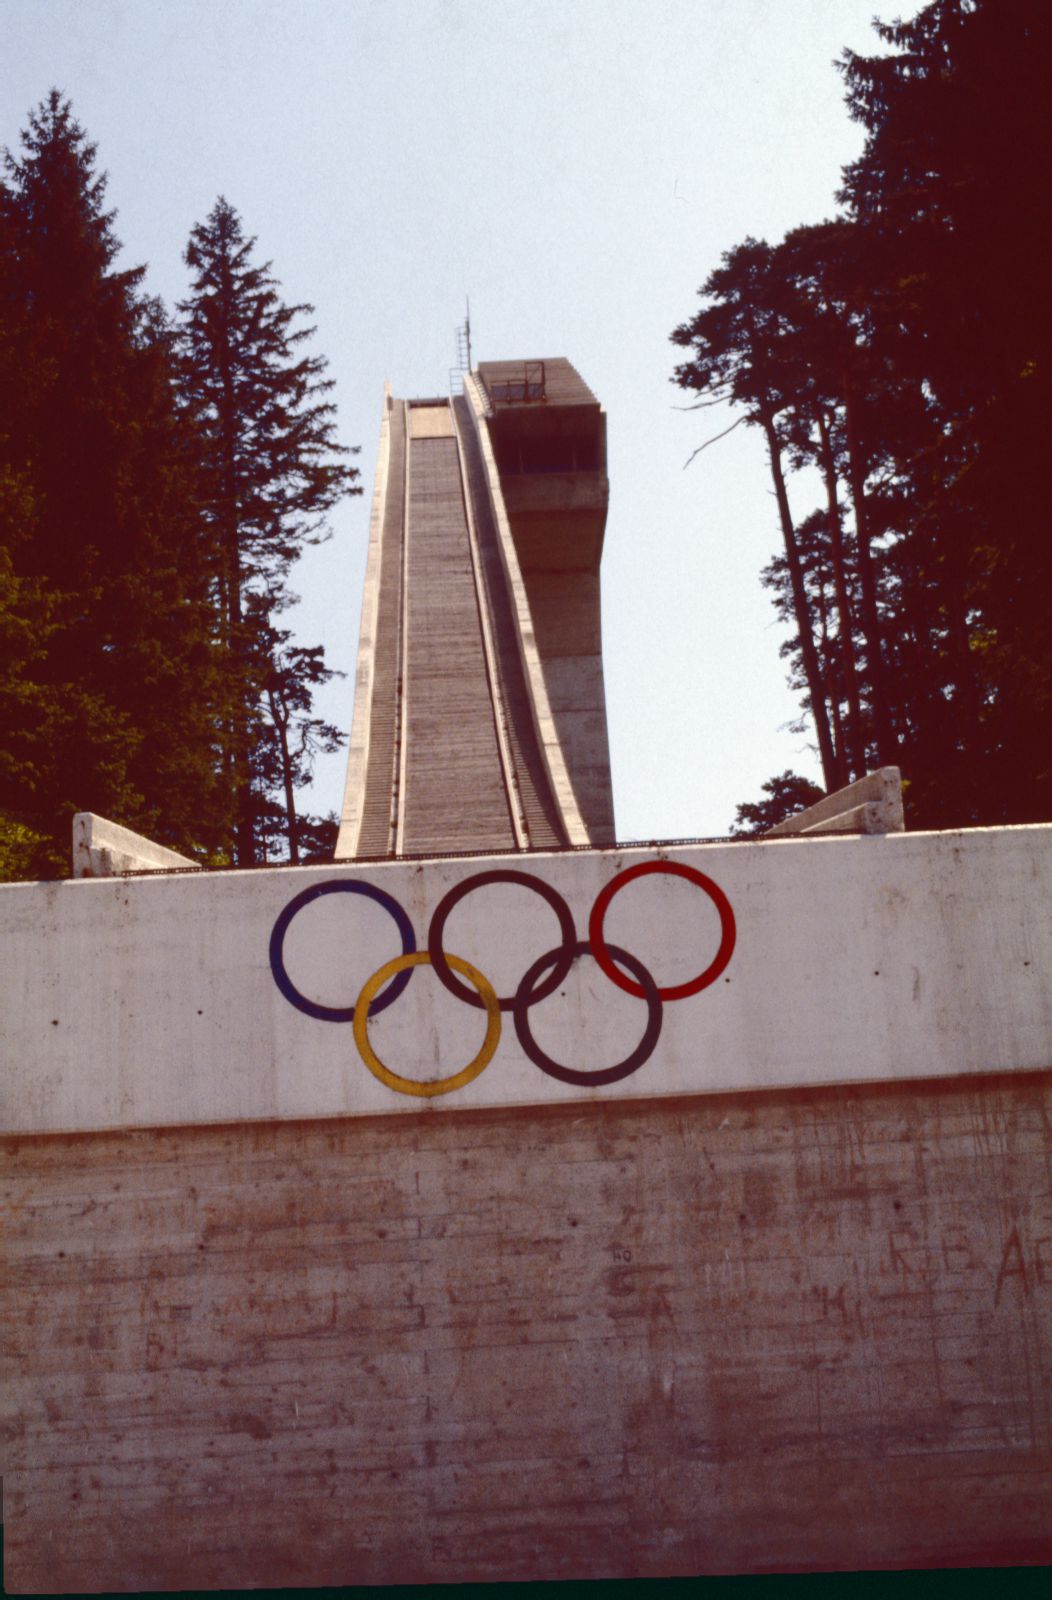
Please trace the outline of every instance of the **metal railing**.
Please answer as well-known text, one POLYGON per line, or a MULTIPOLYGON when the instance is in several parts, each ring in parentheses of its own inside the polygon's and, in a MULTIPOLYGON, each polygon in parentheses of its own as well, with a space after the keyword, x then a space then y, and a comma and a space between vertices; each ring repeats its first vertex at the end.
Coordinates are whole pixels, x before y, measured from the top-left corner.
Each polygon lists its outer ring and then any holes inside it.
POLYGON ((542 401, 546 399, 546 384, 545 363, 541 361, 523 363, 523 376, 519 378, 498 380, 488 385, 490 397, 494 402, 519 403, 542 401))

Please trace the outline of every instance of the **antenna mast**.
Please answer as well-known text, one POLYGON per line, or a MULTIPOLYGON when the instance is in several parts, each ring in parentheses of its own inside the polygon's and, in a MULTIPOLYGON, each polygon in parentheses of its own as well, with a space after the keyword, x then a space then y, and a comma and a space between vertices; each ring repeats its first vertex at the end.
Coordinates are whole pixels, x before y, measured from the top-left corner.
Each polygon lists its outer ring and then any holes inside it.
POLYGON ((464 322, 455 329, 455 343, 456 357, 455 366, 450 369, 450 389, 453 394, 463 393, 463 385, 464 376, 471 371, 472 361, 470 316, 470 302, 466 298, 466 312, 464 322))

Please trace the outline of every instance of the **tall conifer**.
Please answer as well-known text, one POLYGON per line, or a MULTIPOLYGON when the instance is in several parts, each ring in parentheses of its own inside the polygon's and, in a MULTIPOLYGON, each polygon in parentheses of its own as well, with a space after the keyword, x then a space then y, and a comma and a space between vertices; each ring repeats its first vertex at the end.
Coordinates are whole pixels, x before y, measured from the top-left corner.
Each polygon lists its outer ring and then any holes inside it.
POLYGON ((205 448, 204 513, 214 549, 213 593, 222 642, 238 692, 230 702, 222 749, 234 807, 233 848, 239 865, 257 862, 275 825, 274 793, 279 794, 290 857, 297 860, 297 826, 289 796, 308 774, 303 762, 273 765, 273 750, 286 748, 290 730, 275 713, 274 684, 282 678, 286 691, 279 701, 297 723, 310 722, 311 688, 326 676, 318 649, 276 655, 278 634, 262 649, 271 615, 289 605, 288 572, 304 546, 327 537, 326 515, 347 493, 359 493, 358 472, 343 459, 351 452, 337 442, 326 359, 301 351, 316 330, 302 321, 314 308, 282 303, 269 263, 254 263, 255 238, 246 237, 238 212, 220 197, 205 222, 193 228, 184 259, 193 272, 191 295, 180 305, 183 386, 205 448))
POLYGON ((143 269, 117 270, 113 214, 104 210, 105 178, 95 170, 95 149, 56 90, 31 115, 19 153, 5 153, 6 181, 0 185, 0 693, 9 720, 0 772, 0 810, 15 852, 8 850, 8 871, 57 875, 69 869, 69 817, 78 809, 97 810, 182 850, 207 850, 219 841, 213 753, 215 738, 206 572, 194 506, 193 440, 177 411, 168 333, 160 307, 142 294, 143 269))
POLYGON ((830 738, 841 769, 895 760, 908 778, 907 811, 914 826, 1042 821, 1052 814, 1052 612, 1041 579, 1047 566, 1046 432, 1052 400, 1052 323, 1044 311, 1047 220, 1032 180, 1052 155, 1045 86, 1052 55, 1052 13, 1045 0, 932 0, 912 20, 875 25, 886 55, 844 55, 849 111, 867 132, 864 150, 844 174, 843 213, 831 222, 795 230, 771 251, 747 239, 706 282, 707 305, 672 337, 693 354, 675 373, 682 386, 744 407, 744 421, 758 421, 754 331, 776 334, 760 347, 778 404, 775 431, 791 468, 814 463, 824 478, 826 508, 800 524, 764 577, 796 634, 786 651, 812 711, 825 699, 829 738, 815 721, 827 786, 830 738))

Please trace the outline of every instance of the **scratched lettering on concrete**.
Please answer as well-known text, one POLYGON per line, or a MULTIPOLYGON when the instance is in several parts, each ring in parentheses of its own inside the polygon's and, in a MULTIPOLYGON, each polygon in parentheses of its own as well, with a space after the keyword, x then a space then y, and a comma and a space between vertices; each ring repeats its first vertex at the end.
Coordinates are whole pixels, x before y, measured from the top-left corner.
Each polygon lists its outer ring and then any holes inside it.
POLYGON ((308 1549, 312 1582, 457 1582, 536 1575, 595 1576, 614 1549, 636 1575, 853 1566, 947 1565, 1052 1561, 1046 1490, 1052 1468, 1052 1204, 1046 1187, 1051 1074, 934 1084, 573 1107, 8 1141, 5 1190, 10 1220, 4 1311, 11 1375, 5 1387, 9 1587, 113 1589, 130 1570, 141 1588, 220 1586, 233 1560, 241 1583, 297 1585, 308 1549))

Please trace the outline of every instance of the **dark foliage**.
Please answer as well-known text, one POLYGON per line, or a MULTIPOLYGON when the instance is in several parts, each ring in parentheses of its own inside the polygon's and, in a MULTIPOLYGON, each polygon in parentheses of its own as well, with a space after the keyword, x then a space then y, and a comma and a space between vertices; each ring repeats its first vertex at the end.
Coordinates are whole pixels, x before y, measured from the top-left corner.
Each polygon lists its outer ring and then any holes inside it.
POLYGON ((216 785, 209 607, 195 505, 194 440, 175 404, 169 335, 161 309, 141 293, 142 268, 119 273, 113 266, 119 247, 103 204, 105 179, 95 172, 95 152, 60 95, 55 91, 31 116, 20 154, 6 153, 6 180, 0 187, 0 702, 6 734, 0 768, 0 815, 7 875, 55 876, 68 870, 70 817, 78 809, 98 810, 179 849, 209 851, 222 836, 221 794, 216 785))
POLYGON ((68 871, 71 817, 76 810, 93 810, 207 863, 316 855, 334 835, 332 819, 299 818, 295 802, 318 751, 335 749, 341 735, 312 713, 312 693, 331 677, 319 648, 297 648, 272 619, 292 602, 286 576, 303 544, 325 536, 324 515, 358 478, 336 443, 323 358, 300 353, 312 330, 298 324, 307 307, 282 305, 268 267, 256 267, 236 213, 222 200, 189 242, 193 287, 177 331, 141 287, 145 268, 117 271, 118 245, 91 143, 55 90, 30 117, 19 154, 7 153, 0 191, 0 722, 0 877, 61 876, 68 871))
POLYGON ((776 247, 748 239, 706 280, 702 310, 672 336, 692 354, 675 372, 679 385, 735 404, 766 433, 786 551, 763 575, 794 632, 787 653, 815 730, 828 789, 881 762, 899 762, 910 779, 907 808, 915 826, 1042 821, 1052 815, 1052 615, 1046 601, 1048 560, 1043 441, 1052 400, 1052 354, 1045 288, 1048 198, 1033 176, 1048 169, 1052 131, 1043 98, 1052 55, 1052 10, 1041 0, 937 0, 908 22, 876 26, 889 54, 843 59, 849 111, 867 130, 863 154, 845 173, 840 217, 797 230, 776 247), (797 524, 790 515, 785 468, 817 467, 827 488, 822 509, 797 524))
POLYGON ((294 792, 309 780, 314 753, 338 747, 339 731, 311 716, 313 690, 331 677, 320 647, 292 649, 289 634, 273 628, 272 618, 295 600, 287 588, 288 569, 304 546, 328 536, 324 517, 345 494, 360 492, 357 471, 342 459, 351 452, 338 444, 324 357, 301 353, 315 330, 301 321, 313 308, 282 303, 269 264, 253 263, 254 239, 246 237, 238 213, 221 197, 204 223, 193 228, 185 258, 193 273, 191 296, 180 305, 182 390, 197 431, 204 467, 202 510, 215 556, 212 590, 229 681, 235 687, 221 741, 234 818, 230 849, 240 866, 270 857, 279 838, 294 862, 300 858, 294 792))
POLYGON ((738 838, 761 835, 787 818, 805 809, 823 797, 823 790, 811 781, 788 770, 760 785, 766 798, 756 803, 744 803, 738 806, 731 835, 738 838))

